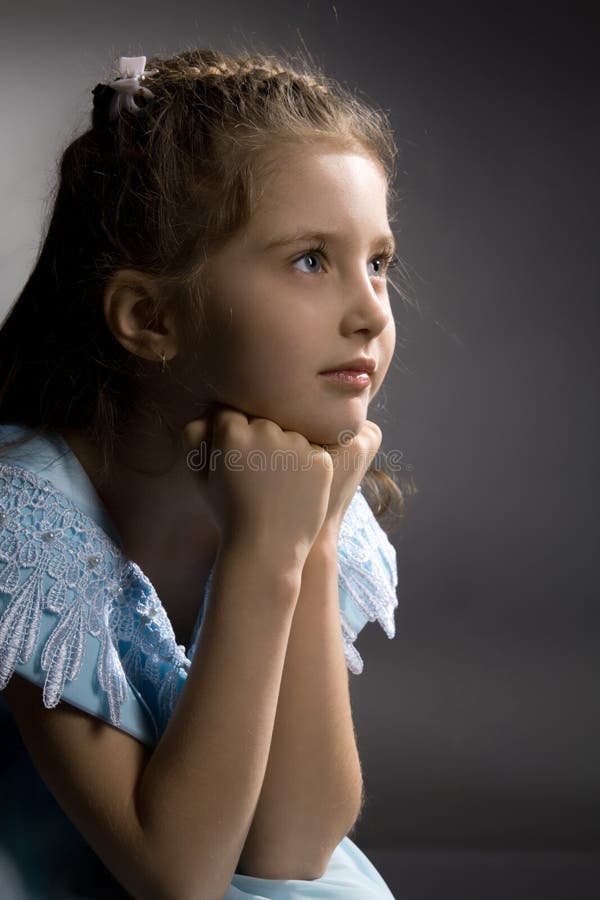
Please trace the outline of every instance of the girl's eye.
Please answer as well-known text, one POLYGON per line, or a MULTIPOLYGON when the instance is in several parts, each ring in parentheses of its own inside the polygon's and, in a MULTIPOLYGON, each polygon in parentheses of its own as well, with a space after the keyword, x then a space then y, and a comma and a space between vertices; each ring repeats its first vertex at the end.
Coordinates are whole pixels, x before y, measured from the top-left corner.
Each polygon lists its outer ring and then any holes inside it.
MULTIPOLYGON (((384 250, 372 258, 371 262, 379 262, 379 269, 374 274, 380 277, 384 277, 390 268, 395 268, 398 264, 398 259, 396 255, 386 250, 384 250)), ((324 245, 322 244, 317 247, 310 248, 294 261, 295 263, 305 259, 310 258, 315 261, 319 261, 324 254, 324 245)), ((316 271, 313 267, 308 270, 314 272, 316 271)))

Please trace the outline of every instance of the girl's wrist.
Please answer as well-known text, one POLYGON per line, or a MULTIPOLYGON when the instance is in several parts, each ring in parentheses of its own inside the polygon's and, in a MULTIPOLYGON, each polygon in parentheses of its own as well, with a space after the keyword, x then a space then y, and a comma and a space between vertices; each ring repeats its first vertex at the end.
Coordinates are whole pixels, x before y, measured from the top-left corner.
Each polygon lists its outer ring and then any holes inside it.
POLYGON ((340 523, 333 521, 329 521, 324 524, 321 529, 311 548, 311 554, 321 553, 328 554, 334 554, 337 558, 337 550, 339 541, 340 527, 340 523))
POLYGON ((262 570, 271 572, 273 576, 285 583, 300 581, 305 557, 301 554, 297 554, 292 547, 289 551, 279 547, 273 540, 267 540, 255 532, 241 534, 229 535, 223 538, 220 545, 219 554, 222 557, 242 559, 250 566, 259 566, 262 570))

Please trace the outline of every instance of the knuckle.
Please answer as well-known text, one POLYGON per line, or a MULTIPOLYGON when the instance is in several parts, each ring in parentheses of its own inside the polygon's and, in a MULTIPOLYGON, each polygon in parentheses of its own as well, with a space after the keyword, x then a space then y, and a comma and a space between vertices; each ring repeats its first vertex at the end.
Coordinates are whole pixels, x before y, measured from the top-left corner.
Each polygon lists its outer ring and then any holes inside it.
POLYGON ((367 423, 367 434, 366 436, 368 445, 372 446, 375 445, 378 447, 381 443, 382 439, 382 431, 376 423, 372 422, 367 423))
POLYGON ((224 408, 220 408, 215 411, 213 418, 213 429, 220 431, 226 429, 234 420, 234 415, 231 410, 224 408))
POLYGON ((301 434, 295 431, 285 432, 286 439, 290 445, 296 448, 300 448, 306 450, 310 446, 310 442, 301 434))

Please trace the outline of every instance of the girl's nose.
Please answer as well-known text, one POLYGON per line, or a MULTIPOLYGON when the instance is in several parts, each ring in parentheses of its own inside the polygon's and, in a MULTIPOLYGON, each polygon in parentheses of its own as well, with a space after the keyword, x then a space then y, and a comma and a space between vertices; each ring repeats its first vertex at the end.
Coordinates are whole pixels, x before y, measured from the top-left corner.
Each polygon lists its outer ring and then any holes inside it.
POLYGON ((344 305, 343 326, 344 330, 348 332, 363 331, 376 336, 385 329, 391 318, 391 311, 387 291, 383 288, 375 289, 371 283, 362 281, 352 287, 344 305))

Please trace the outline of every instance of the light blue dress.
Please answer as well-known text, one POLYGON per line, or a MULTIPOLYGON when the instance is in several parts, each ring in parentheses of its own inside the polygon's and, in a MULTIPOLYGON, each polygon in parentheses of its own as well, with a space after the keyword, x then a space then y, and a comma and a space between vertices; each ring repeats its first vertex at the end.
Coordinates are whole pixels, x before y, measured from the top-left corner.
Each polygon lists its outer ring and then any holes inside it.
MULTIPOLYGON (((0 454, 0 692, 15 672, 40 686, 43 704, 50 709, 63 700, 131 734, 149 747, 156 745, 168 723, 186 680, 201 629, 204 604, 211 584, 212 572, 201 596, 190 648, 177 644, 170 621, 153 586, 136 563, 126 557, 118 533, 83 466, 59 433, 38 437, 0 454)), ((35 769, 21 739, 5 699, 0 695, 0 860, 10 868, 15 900, 65 900, 128 897, 57 804, 35 769)), ((362 672, 363 662, 353 642, 368 621, 378 621, 390 639, 395 635, 397 573, 395 549, 376 520, 359 487, 342 523, 338 552, 340 620, 347 666, 354 675, 362 672)), ((334 851, 323 877, 311 881, 256 878, 235 873, 224 900, 302 900, 388 900, 394 896, 364 853, 346 835, 334 851)), ((0 445, 28 431, 23 425, 0 423, 0 445)))

